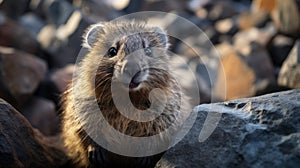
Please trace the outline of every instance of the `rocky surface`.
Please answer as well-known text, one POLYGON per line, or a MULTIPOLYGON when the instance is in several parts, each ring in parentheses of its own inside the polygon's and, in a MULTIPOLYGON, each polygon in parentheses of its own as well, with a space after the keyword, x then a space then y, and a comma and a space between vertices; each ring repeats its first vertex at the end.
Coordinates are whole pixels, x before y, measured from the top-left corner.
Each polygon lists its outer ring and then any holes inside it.
POLYGON ((47 99, 39 97, 33 97, 26 105, 22 110, 23 112, 24 118, 25 116, 34 128, 38 128, 40 132, 47 136, 51 136, 56 135, 59 129, 59 118, 56 113, 55 103, 47 99))
POLYGON ((46 63, 42 60, 34 56, 23 51, 17 50, 12 48, 4 47, 0 47, 0 63, 1 67, 0 72, 0 83, 1 87, 0 96, 7 99, 14 105, 18 107, 22 107, 28 100, 33 94, 41 82, 44 78, 47 71, 47 67, 46 63))
POLYGON ((284 63, 281 69, 278 80, 279 84, 290 87, 291 88, 299 88, 300 86, 300 41, 298 41, 295 45, 292 51, 285 62, 284 63))
MULTIPOLYGON (((101 0, 0 0, 0 97, 9 103, 28 119, 32 126, 41 132, 34 130, 33 135, 38 137, 59 135, 60 115, 60 96, 66 89, 72 77, 74 65, 81 47, 82 35, 86 27, 94 23, 111 20, 132 12, 148 10, 153 11, 163 11, 180 16, 195 24, 181 24, 179 18, 173 18, 168 15, 155 19, 155 25, 160 25, 166 28, 169 34, 180 34, 178 38, 170 37, 170 55, 178 55, 186 62, 179 64, 176 68, 183 82, 183 86, 191 98, 201 104, 255 96, 299 87, 299 45, 300 29, 299 12, 300 0, 192 0, 187 1, 177 0, 125 0, 120 3, 116 1, 101 0), (200 29, 202 33, 195 33, 195 28, 200 29), (187 75, 191 69, 194 76, 187 75), (194 89, 199 89, 199 92, 193 92, 194 89)), ((239 126, 255 120, 235 118, 228 114, 224 114, 214 137, 216 140, 225 139, 228 144, 211 141, 205 141, 209 147, 202 150, 203 144, 192 142, 198 151, 190 150, 196 156, 201 158, 193 163, 195 167, 218 167, 213 159, 218 158, 223 166, 234 167, 236 162, 249 166, 256 158, 245 154, 251 152, 257 152, 265 154, 259 149, 253 151, 250 147, 256 136, 263 138, 256 145, 263 147, 268 140, 274 144, 281 144, 281 150, 287 150, 298 142, 295 138, 285 137, 278 137, 282 140, 268 139, 274 130, 259 130, 261 134, 243 134, 245 129, 239 126), (249 136, 248 140, 234 148, 228 148, 238 142, 242 136, 249 136), (206 156, 201 154, 208 149, 214 153, 206 156), (236 124, 236 130, 232 131, 232 123, 236 124), (216 145, 215 149, 208 145, 216 145), (231 162, 232 157, 237 160, 231 162)), ((12 141, 21 142, 18 132, 11 136, 12 141)), ((280 150, 277 157, 288 160, 291 155, 287 154, 283 156, 280 150)), ((187 152, 181 150, 183 158, 177 161, 185 161, 185 155, 194 158, 187 152)), ((30 136, 22 140, 28 142, 37 140, 30 136)), ((273 108, 277 104, 267 104, 266 110, 273 108)), ((267 162, 263 163, 257 162, 258 166, 269 166, 267 162)), ((15 123, 29 125, 23 119, 15 123)), ((32 159, 27 154, 22 153, 19 155, 32 159)), ((16 164, 23 164, 24 159, 20 161, 16 160, 16 164)), ((261 160, 268 159, 269 156, 264 155, 261 160)), ((198 117, 207 114, 199 112, 198 117)), ((160 164, 167 165, 167 159, 160 164)), ((195 148, 186 144, 187 149, 195 148)), ((177 57, 172 57, 171 61, 176 61, 177 57)), ((259 116, 266 115, 263 110, 259 116)), ((286 126, 287 131, 294 128, 286 126)), ((246 105, 242 102, 238 107, 246 105)), ((5 115, 0 115, 1 121, 5 115)), ((203 125, 198 124, 198 130, 203 125)), ((194 131, 193 136, 199 135, 194 131)), ((0 161, 3 156, 0 152, 0 161)), ((250 102, 257 99, 249 99, 250 102)), ((275 99, 267 96, 270 100, 275 99)), ((291 109, 299 106, 294 105, 291 109)), ((295 158, 300 155, 296 153, 295 158)), ((216 106, 225 106, 221 104, 216 106)))
POLYGON ((213 104, 204 104, 194 108, 197 114, 197 118, 189 133, 177 144, 168 151, 159 162, 156 167, 213 167, 298 167, 300 162, 300 90, 293 90, 247 99, 234 100, 228 102, 213 104))
POLYGON ((0 99, 0 162, 0 167, 57 167, 61 166, 67 162, 67 158, 62 148, 53 141, 43 136, 38 130, 33 128, 23 115, 16 110, 10 105, 4 101, 5 100, 0 99))

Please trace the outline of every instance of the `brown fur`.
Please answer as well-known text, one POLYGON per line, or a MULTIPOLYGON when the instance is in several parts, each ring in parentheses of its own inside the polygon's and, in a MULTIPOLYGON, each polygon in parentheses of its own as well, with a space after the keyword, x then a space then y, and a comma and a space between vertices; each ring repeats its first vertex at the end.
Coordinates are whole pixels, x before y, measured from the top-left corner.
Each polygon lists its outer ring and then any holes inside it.
MULTIPOLYGON (((168 56, 164 50, 162 55, 150 57, 148 64, 152 64, 151 67, 157 67, 160 69, 152 68, 149 69, 149 74, 147 81, 143 82, 143 87, 138 90, 130 92, 130 99, 135 107, 142 110, 148 109, 150 105, 149 94, 152 89, 158 88, 162 90, 167 98, 167 103, 162 115, 151 121, 145 122, 140 122, 131 120, 125 117, 117 110, 112 99, 111 85, 114 75, 119 69, 118 65, 122 64, 122 60, 126 57, 126 51, 129 51, 131 46, 126 49, 124 45, 120 52, 121 54, 123 50, 123 57, 119 54, 115 57, 111 58, 105 57, 106 51, 116 43, 115 39, 119 39, 122 43, 123 38, 141 31, 148 31, 140 34, 141 39, 147 39, 152 47, 163 47, 166 51, 168 43, 164 44, 163 40, 153 27, 148 27, 143 23, 138 23, 134 21, 127 22, 121 22, 105 23, 104 29, 97 33, 97 40, 78 67, 74 83, 64 95, 63 130, 63 134, 65 139, 65 143, 69 156, 79 165, 85 167, 90 165, 87 154, 89 147, 95 145, 83 129, 83 125, 95 120, 94 114, 101 111, 106 121, 116 129, 122 133, 132 136, 139 137, 143 137, 155 135, 159 133, 175 123, 179 123, 184 118, 180 111, 180 102, 183 96, 180 89, 170 71, 168 65, 168 56), (98 108, 89 106, 94 102, 93 95, 95 95, 98 108)), ((114 93, 121 94, 117 97, 122 101, 122 94, 126 93, 121 86, 118 90, 114 90, 114 93)), ((161 99, 160 95, 155 95, 154 99, 158 101, 161 99)), ((96 132, 100 135, 106 132, 96 132)), ((136 110, 134 109, 126 109, 129 110, 136 110)))

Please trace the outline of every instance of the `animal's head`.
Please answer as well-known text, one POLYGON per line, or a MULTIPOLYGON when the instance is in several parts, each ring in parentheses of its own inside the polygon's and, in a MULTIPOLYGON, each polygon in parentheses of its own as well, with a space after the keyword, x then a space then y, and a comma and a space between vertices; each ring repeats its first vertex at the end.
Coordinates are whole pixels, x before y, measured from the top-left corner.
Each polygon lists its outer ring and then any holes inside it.
POLYGON ((100 62, 99 67, 97 72, 98 78, 96 77, 99 81, 96 81, 97 85, 107 85, 106 81, 114 79, 122 84, 125 88, 129 88, 130 91, 136 91, 145 88, 158 88, 167 87, 168 75, 168 56, 166 52, 168 47, 168 39, 166 34, 160 27, 148 26, 144 23, 133 21, 123 21, 121 22, 105 22, 93 25, 88 28, 86 33, 84 36, 84 40, 83 47, 88 48, 91 53, 95 56, 93 61, 100 62))

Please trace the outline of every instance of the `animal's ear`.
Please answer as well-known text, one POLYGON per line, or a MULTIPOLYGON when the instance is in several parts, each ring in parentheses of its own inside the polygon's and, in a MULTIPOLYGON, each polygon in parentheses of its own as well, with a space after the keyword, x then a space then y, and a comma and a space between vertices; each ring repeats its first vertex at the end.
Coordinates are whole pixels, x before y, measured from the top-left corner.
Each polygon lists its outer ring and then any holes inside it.
POLYGON ((93 47, 93 46, 97 40, 99 34, 99 32, 100 34, 104 27, 104 24, 103 23, 100 23, 96 24, 89 26, 86 30, 85 34, 83 36, 83 42, 82 46, 89 49, 93 47))
POLYGON ((158 37, 160 41, 160 43, 162 43, 164 48, 168 48, 169 47, 168 38, 168 37, 165 32, 161 27, 154 27, 154 31, 158 37))

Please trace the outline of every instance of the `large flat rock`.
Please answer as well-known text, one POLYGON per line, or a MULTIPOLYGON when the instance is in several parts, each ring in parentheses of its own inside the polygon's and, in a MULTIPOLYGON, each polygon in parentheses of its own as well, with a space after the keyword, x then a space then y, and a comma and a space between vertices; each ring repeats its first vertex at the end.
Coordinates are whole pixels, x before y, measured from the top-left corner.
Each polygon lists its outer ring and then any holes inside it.
POLYGON ((177 144, 166 153, 157 165, 157 167, 174 167, 178 168, 185 167, 252 167, 256 168, 263 167, 299 167, 300 161, 300 90, 290 90, 292 91, 281 92, 253 98, 236 100, 222 103, 200 105, 194 109, 197 111, 197 118, 192 128, 182 141, 177 144))

